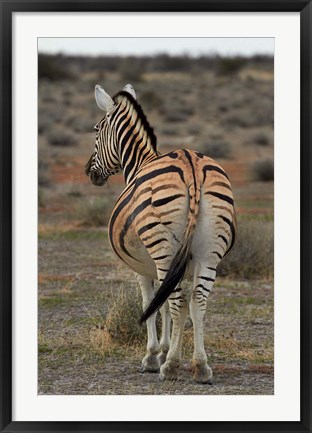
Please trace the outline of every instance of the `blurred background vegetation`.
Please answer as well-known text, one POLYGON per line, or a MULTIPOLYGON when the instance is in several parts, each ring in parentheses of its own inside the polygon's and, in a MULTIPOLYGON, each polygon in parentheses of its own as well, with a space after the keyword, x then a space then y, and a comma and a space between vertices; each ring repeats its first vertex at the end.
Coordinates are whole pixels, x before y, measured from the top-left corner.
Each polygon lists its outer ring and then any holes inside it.
POLYGON ((70 224, 82 227, 99 227, 107 225, 111 210, 115 201, 123 187, 123 179, 121 174, 113 176, 105 189, 93 187, 84 173, 84 166, 93 149, 94 139, 93 125, 101 118, 101 113, 94 101, 94 85, 99 82, 112 96, 130 81, 137 93, 137 97, 157 135, 159 151, 163 153, 179 148, 196 149, 219 161, 229 175, 233 186, 238 214, 239 227, 238 242, 233 252, 220 268, 220 275, 235 275, 246 278, 273 274, 273 186, 274 174, 273 151, 273 58, 265 55, 222 57, 217 55, 193 57, 187 55, 171 56, 164 54, 152 56, 102 56, 94 57, 38 54, 39 98, 38 128, 39 136, 39 163, 38 167, 39 195, 39 220, 41 224, 70 224))

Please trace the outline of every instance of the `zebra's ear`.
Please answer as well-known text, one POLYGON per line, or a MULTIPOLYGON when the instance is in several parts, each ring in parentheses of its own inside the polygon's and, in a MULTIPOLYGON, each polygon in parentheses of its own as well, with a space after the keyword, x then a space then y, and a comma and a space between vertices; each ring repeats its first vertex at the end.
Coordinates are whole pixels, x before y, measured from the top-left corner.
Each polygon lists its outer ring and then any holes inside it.
POLYGON ((96 102, 100 109, 101 109, 106 112, 112 110, 110 109, 114 106, 114 102, 113 100, 104 90, 100 85, 96 85, 95 88, 95 98, 96 102))
POLYGON ((125 91, 132 95, 135 100, 136 100, 136 94, 132 85, 131 84, 127 84, 123 89, 123 91, 125 91))

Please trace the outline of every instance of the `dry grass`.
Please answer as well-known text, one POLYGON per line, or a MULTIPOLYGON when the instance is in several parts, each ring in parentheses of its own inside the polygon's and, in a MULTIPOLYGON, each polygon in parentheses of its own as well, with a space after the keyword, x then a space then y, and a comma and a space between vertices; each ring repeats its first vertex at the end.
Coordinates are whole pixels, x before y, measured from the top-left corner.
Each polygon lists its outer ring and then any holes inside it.
POLYGON ((81 221, 82 225, 86 227, 97 227, 107 225, 109 220, 112 208, 111 199, 103 197, 92 197, 85 199, 80 199, 75 206, 77 218, 81 221))
POLYGON ((122 345, 142 344, 146 338, 146 326, 139 326, 139 320, 142 313, 142 298, 139 289, 135 288, 129 288, 121 287, 118 291, 117 296, 114 297, 113 301, 109 307, 109 310, 104 323, 104 333, 108 334, 111 341, 117 342, 122 345))
POLYGON ((273 221, 249 219, 239 219, 238 224, 236 241, 232 250, 224 259, 218 267, 218 275, 228 275, 243 278, 254 278, 265 277, 270 278, 273 276, 274 264, 274 242, 273 221))

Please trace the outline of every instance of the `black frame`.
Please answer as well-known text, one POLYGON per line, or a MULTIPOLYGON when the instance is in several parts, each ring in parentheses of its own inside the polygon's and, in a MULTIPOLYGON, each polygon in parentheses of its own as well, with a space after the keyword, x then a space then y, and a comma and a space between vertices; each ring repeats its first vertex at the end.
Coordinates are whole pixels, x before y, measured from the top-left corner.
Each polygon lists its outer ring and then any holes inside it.
POLYGON ((154 0, 150 1, 138 0, 90 0, 63 1, 25 0, 16 1, 8 0, 0 0, 1 22, 1 116, 0 120, 1 142, 0 150, 1 180, 0 207, 1 211, 0 228, 1 249, 0 272, 1 279, 0 302, 1 313, 0 328, 0 345, 1 349, 0 370, 0 424, 1 432, 100 432, 159 432, 163 433, 174 431, 189 432, 193 431, 228 432, 234 431, 261 432, 289 431, 312 432, 311 413, 311 319, 309 315, 311 308, 311 231, 310 227, 311 213, 311 143, 312 55, 312 0, 194 0, 154 0), (12 13, 17 12, 94 12, 96 11, 133 12, 214 12, 300 12, 301 72, 301 191, 301 342, 301 420, 297 422, 16 422, 12 421, 12 291, 12 135, 12 13))

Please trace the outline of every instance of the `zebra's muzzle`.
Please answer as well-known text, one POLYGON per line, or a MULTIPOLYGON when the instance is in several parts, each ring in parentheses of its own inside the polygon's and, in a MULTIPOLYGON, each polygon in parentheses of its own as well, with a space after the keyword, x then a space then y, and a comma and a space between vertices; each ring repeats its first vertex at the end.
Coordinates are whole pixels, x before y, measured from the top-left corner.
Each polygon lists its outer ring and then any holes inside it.
POLYGON ((101 186, 105 184, 107 182, 107 178, 104 177, 100 175, 93 171, 92 171, 90 175, 91 180, 93 184, 97 186, 101 186))

